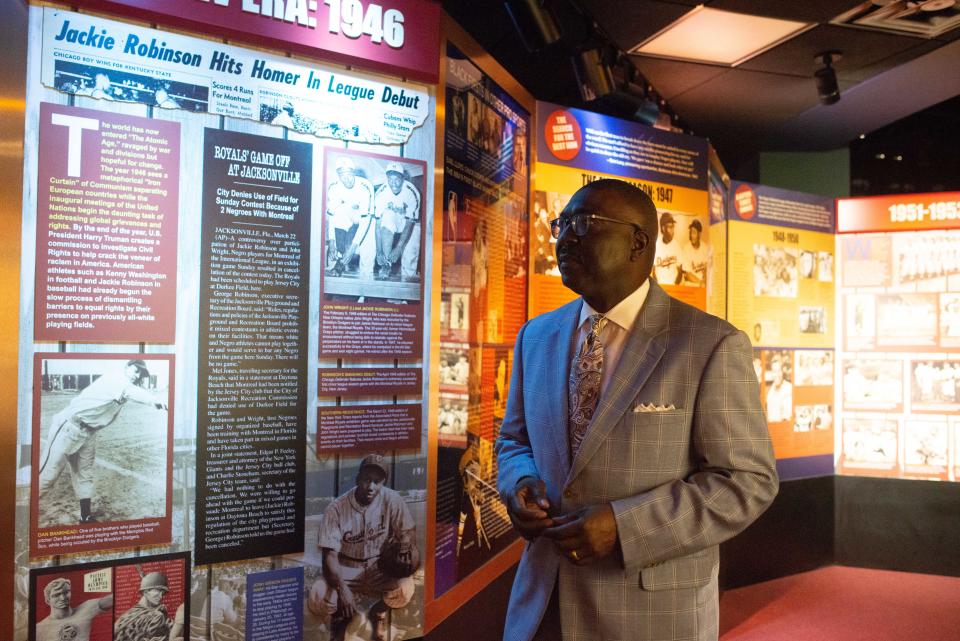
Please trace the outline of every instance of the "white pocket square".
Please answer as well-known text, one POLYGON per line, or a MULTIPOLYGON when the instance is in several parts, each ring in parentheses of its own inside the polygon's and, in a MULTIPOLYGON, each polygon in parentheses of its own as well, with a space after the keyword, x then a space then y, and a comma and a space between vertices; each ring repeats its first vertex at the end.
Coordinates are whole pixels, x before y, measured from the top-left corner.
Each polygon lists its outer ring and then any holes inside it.
POLYGON ((642 403, 637 405, 633 408, 633 412, 658 412, 675 411, 676 409, 674 404, 665 405, 644 404, 642 403))

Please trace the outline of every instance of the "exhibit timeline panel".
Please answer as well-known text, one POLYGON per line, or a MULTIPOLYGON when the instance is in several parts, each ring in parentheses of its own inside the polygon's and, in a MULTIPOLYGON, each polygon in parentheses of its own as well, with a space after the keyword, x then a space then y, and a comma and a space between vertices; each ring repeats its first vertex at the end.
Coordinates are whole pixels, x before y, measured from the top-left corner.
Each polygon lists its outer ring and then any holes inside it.
POLYGON ((960 192, 949 192, 842 199, 837 201, 838 305, 838 403, 837 472, 841 474, 960 481, 960 422, 956 419, 960 410, 960 192))
MULTIPOLYGON (((434 95, 428 86, 330 65, 349 56, 350 46, 326 56, 316 43, 289 47, 314 57, 293 58, 98 15, 30 7, 21 277, 16 548, 15 640, 90 631, 90 639, 133 639, 151 619, 151 638, 327 639, 337 637, 347 625, 360 638, 422 636, 426 461, 423 449, 424 350, 430 306, 422 284, 432 265, 432 221, 424 204, 433 202, 434 95), (323 570, 339 558, 358 617, 341 621, 323 570), (359 500, 378 524, 358 538, 343 509, 359 500), (373 497, 359 486, 361 457, 386 476, 373 497), (375 585, 361 581, 384 551, 392 561, 375 585)), ((400 45, 395 29, 379 69, 402 69, 404 47, 437 49, 435 3, 355 3, 339 15, 346 39, 373 41, 373 16, 401 23, 434 24, 433 36, 400 45), (355 15, 368 26, 362 34, 350 36, 355 15)), ((309 9, 326 26, 334 4, 321 2, 321 11, 309 9)))
POLYGON ((754 362, 781 480, 833 474, 834 408, 833 398, 834 380, 834 202, 831 198, 732 180, 729 193, 727 237, 728 267, 727 320, 748 334, 754 346, 754 362))
POLYGON ((657 208, 659 230, 653 276, 669 294, 702 309, 721 315, 722 311, 709 308, 707 302, 711 297, 712 248, 708 202, 708 142, 703 139, 654 128, 635 122, 538 101, 537 108, 538 129, 534 220, 531 226, 530 263, 531 277, 529 311, 532 316, 554 309, 574 298, 575 294, 562 286, 555 254, 555 240, 551 236, 550 221, 558 217, 568 201, 579 188, 597 179, 616 178, 631 182, 650 196, 657 208))
POLYGON ((497 468, 493 447, 504 415, 516 336, 526 319, 527 265, 526 239, 528 223, 530 113, 454 44, 448 42, 445 59, 444 175, 441 196, 443 211, 439 353, 434 546, 433 598, 438 600, 457 586, 482 585, 470 577, 518 539, 496 489, 497 468))

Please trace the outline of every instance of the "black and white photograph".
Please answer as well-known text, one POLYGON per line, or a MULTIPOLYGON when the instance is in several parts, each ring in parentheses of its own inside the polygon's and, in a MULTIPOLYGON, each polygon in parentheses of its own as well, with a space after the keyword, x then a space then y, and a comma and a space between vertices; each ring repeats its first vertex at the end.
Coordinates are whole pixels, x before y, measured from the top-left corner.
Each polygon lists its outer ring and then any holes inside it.
POLYGON ((916 284, 920 287, 943 283, 943 279, 960 274, 960 233, 954 230, 931 232, 918 232, 894 237, 892 250, 895 272, 899 285, 916 284))
POLYGON ((914 410, 923 411, 953 411, 960 410, 960 361, 942 360, 919 360, 911 363, 911 399, 914 410))
POLYGON ((171 362, 167 359, 131 357, 123 358, 59 358, 41 359, 38 417, 39 455, 34 473, 37 496, 37 527, 128 521, 164 517, 167 513, 168 448, 171 362))
POLYGON ((832 386, 834 370, 834 350, 795 350, 795 383, 799 386, 832 386))
POLYGON ((915 420, 911 419, 906 422, 904 433, 905 439, 904 464, 906 473, 926 471, 946 473, 948 463, 949 435, 947 422, 943 420, 915 420))
POLYGON ((861 468, 872 467, 888 470, 896 469, 898 458, 898 421, 878 417, 876 418, 848 418, 843 420, 842 433, 842 465, 861 468))
POLYGON ((442 387, 449 388, 461 388, 466 392, 470 368, 468 358, 469 348, 468 344, 446 343, 441 343, 439 369, 439 382, 442 387))
POLYGON ((819 430, 827 430, 832 427, 833 421, 831 406, 826 404, 818 404, 814 405, 796 405, 795 410, 793 432, 809 432, 819 430))
POLYGON ((903 405, 903 363, 898 360, 868 359, 844 360, 842 365, 843 377, 843 403, 849 409, 862 409, 893 410, 903 405))
POLYGON ((776 423, 790 420, 793 414, 793 358, 790 350, 763 350, 764 378, 763 382, 765 406, 768 423, 776 423))
POLYGON ((454 292, 450 294, 450 307, 449 326, 451 330, 460 331, 466 331, 469 327, 469 293, 464 292, 462 293, 454 292))
POLYGON ((799 269, 800 277, 804 279, 813 279, 817 277, 817 253, 809 250, 800 250, 799 263, 799 269))
POLYGON ((754 295, 787 298, 796 298, 798 294, 798 250, 794 247, 771 246, 756 244, 753 246, 754 256, 753 276, 754 280, 754 295))
POLYGON ((208 88, 204 86, 124 71, 120 69, 77 63, 64 60, 56 60, 54 70, 54 86, 60 91, 79 96, 87 96, 99 99, 141 103, 151 106, 163 108, 177 108, 197 112, 206 112, 208 108, 208 88))
POLYGON ((411 617, 406 610, 417 606, 415 595, 422 587, 421 549, 418 543, 415 519, 406 495, 397 489, 395 478, 398 468, 389 458, 377 452, 364 456, 353 482, 326 507, 321 518, 314 544, 321 557, 321 573, 305 575, 307 590, 305 628, 315 628, 320 635, 311 638, 363 641, 406 638, 407 631, 398 628, 397 623, 411 617))
POLYGON ((933 346, 937 344, 938 322, 938 298, 936 294, 912 294, 886 294, 877 296, 876 302, 877 324, 877 345, 902 346, 933 346))
POLYGON ((826 251, 819 251, 817 254, 817 279, 821 282, 833 282, 834 278, 834 257, 833 253, 826 251))
POLYGON ((438 431, 442 438, 454 437, 458 439, 462 439, 465 445, 468 422, 468 400, 465 394, 441 394, 439 402, 438 415, 438 431))
POLYGON ((944 347, 956 347, 960 346, 960 294, 956 293, 940 293, 939 298, 939 344, 944 347))
POLYGON ((798 318, 799 331, 804 334, 826 334, 828 330, 827 316, 825 307, 811 306, 800 306, 798 318))
POLYGON ((422 270, 423 206, 422 195, 426 178, 424 162, 327 148, 325 152, 326 188, 324 194, 323 292, 326 299, 361 302, 377 301, 401 304, 422 300, 422 270))
POLYGON ((551 221, 557 218, 565 205, 570 199, 570 195, 552 192, 536 191, 534 195, 534 217, 531 236, 532 240, 531 249, 533 256, 533 273, 543 275, 560 276, 556 255, 556 239, 552 237, 551 221))
POLYGON ((845 322, 845 335, 849 346, 851 342, 858 344, 872 344, 876 336, 876 296, 872 294, 847 294, 844 298, 846 307, 845 322))

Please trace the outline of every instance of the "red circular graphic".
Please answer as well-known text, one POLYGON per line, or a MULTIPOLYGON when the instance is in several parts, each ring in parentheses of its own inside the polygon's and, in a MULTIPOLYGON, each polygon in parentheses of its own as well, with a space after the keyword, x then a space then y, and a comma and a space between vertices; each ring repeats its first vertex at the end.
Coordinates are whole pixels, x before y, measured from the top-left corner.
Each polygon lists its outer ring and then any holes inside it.
POLYGON ((746 185, 739 185, 734 193, 734 206, 735 210, 741 219, 747 220, 751 218, 756 214, 757 208, 757 201, 756 194, 750 186, 746 185))
POLYGON ((550 114, 545 123, 544 132, 547 149, 559 160, 568 161, 574 159, 581 150, 583 143, 581 130, 575 117, 567 110, 557 110, 550 114))

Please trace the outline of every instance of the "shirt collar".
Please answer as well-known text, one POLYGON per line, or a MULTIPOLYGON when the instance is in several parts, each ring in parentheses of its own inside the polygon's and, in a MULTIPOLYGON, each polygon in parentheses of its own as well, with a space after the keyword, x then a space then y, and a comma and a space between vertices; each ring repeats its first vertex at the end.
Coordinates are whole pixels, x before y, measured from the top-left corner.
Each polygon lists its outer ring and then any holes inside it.
MULTIPOLYGON (((634 325, 650 289, 650 282, 648 277, 642 285, 608 311, 604 316, 611 322, 627 332, 631 331, 634 325)), ((578 328, 582 327, 591 315, 598 313, 584 300, 581 309, 578 328)))

